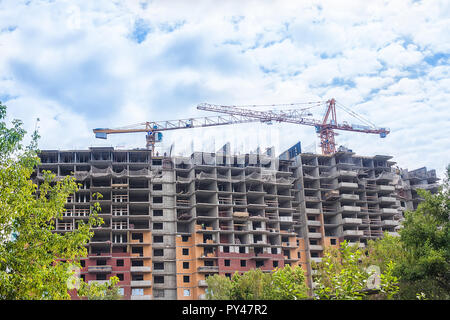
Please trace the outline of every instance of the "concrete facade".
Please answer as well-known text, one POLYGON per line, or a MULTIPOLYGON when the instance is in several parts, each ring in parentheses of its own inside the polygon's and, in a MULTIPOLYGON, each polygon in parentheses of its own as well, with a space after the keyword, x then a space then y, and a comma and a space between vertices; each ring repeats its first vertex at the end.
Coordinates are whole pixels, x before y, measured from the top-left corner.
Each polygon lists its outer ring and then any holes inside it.
POLYGON ((385 230, 396 236, 404 209, 415 209, 420 201, 415 190, 419 187, 435 191, 437 187, 435 172, 421 168, 411 172, 395 168, 390 156, 363 157, 344 149, 330 156, 300 153, 288 161, 262 154, 231 155, 226 153, 195 153, 190 157, 151 157, 149 150, 115 150, 111 148, 91 148, 87 150, 57 151, 43 150, 40 155, 42 163, 35 172, 35 180, 39 184, 43 170, 49 170, 60 176, 73 175, 81 185, 80 189, 68 199, 64 216, 56 224, 56 232, 69 232, 75 228, 79 220, 88 218, 95 191, 102 194, 100 215, 106 222, 95 233, 88 246, 88 253, 81 274, 86 281, 104 281, 113 275, 118 275, 125 299, 205 299, 206 279, 211 274, 231 275, 236 271, 241 273, 256 267, 268 272, 287 264, 300 266, 305 270, 310 287, 312 283, 311 261, 320 261, 326 246, 338 246, 344 239, 364 248, 369 239, 380 238, 385 230))

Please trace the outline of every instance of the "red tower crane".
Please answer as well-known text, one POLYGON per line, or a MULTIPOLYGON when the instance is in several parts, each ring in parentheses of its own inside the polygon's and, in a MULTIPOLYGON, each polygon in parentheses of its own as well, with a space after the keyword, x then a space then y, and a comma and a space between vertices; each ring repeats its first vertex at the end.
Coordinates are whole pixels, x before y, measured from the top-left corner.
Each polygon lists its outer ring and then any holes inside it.
MULTIPOLYGON (((280 111, 273 110, 263 111, 250 109, 237 106, 227 106, 204 103, 198 105, 197 109, 238 116, 244 116, 248 118, 256 118, 263 122, 275 121, 299 124, 303 125, 314 126, 321 142, 322 154, 331 154, 336 152, 335 130, 340 130, 364 133, 379 134, 382 139, 391 131, 387 128, 378 128, 369 121, 339 103, 339 105, 342 109, 354 117, 366 123, 367 125, 348 124, 348 122, 338 123, 336 113, 336 99, 331 99, 326 102, 326 111, 322 120, 318 120, 310 118, 306 118, 305 115, 312 115, 305 112, 312 107, 285 111, 279 110, 280 111)), ((312 104, 319 105, 323 102, 314 103, 310 102, 306 104, 312 104)), ((251 107, 263 107, 255 105, 251 107)), ((280 105, 271 105, 274 106, 282 106, 280 105)), ((291 106, 296 104, 288 104, 291 106)))
MULTIPOLYGON (((264 111, 235 106, 227 106, 204 103, 198 105, 196 109, 226 114, 229 116, 202 117, 174 120, 144 122, 124 127, 109 129, 111 128, 98 128, 93 130, 97 138, 106 139, 108 134, 146 132, 146 147, 154 152, 156 142, 161 142, 162 138, 162 131, 234 124, 254 122, 261 122, 269 124, 273 121, 290 123, 314 126, 321 141, 322 154, 331 154, 336 152, 335 134, 334 130, 340 130, 367 133, 378 134, 384 139, 390 131, 386 128, 379 128, 357 114, 340 104, 339 105, 342 109, 354 117, 364 122, 369 125, 362 125, 348 124, 346 121, 341 124, 337 122, 336 109, 336 99, 331 99, 325 102, 314 102, 302 103, 313 105, 308 107, 284 110, 272 110, 264 111), (312 115, 309 111, 313 107, 324 104, 322 103, 326 103, 326 111, 322 120, 317 120, 308 117, 312 115)), ((303 104, 276 104, 269 107, 292 106, 303 104)), ((266 107, 269 105, 254 105, 253 107, 266 107)))

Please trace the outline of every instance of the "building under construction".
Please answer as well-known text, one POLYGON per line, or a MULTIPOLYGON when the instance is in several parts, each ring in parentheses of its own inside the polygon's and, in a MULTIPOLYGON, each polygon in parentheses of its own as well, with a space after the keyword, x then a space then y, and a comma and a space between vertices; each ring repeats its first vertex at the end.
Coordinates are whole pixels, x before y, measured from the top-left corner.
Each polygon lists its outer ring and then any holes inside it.
POLYGON ((57 221, 55 232, 70 232, 77 227, 77 222, 88 218, 93 202, 99 202, 104 224, 96 229, 88 245, 88 256, 82 260, 81 277, 86 281, 106 281, 112 276, 118 276, 124 299, 204 299, 207 286, 205 279, 214 274, 230 276, 235 272, 243 272, 255 268, 269 272, 275 268, 289 264, 304 267, 310 287, 312 283, 311 261, 320 261, 326 246, 337 246, 345 240, 363 248, 368 240, 379 238, 386 231, 396 236, 405 209, 415 210, 420 200, 416 188, 437 190, 437 178, 434 170, 428 171, 424 168, 412 171, 395 168, 390 156, 361 156, 342 148, 332 155, 301 153, 299 149, 290 149, 279 157, 273 155, 273 150, 258 154, 231 155, 227 146, 215 153, 194 153, 189 157, 156 157, 147 149, 124 150, 102 147, 85 150, 47 150, 40 153, 41 163, 34 175, 36 182, 42 181, 42 170, 50 170, 58 176, 73 175, 82 187, 68 198, 63 218, 57 221), (91 197, 97 191, 104 196, 98 200, 91 197))

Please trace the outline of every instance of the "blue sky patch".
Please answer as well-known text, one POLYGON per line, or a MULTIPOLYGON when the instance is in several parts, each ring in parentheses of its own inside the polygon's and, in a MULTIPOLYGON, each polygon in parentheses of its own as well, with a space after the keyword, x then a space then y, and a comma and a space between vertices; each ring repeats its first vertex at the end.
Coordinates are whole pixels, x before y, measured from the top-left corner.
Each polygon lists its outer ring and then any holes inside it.
POLYGON ((151 31, 152 30, 149 24, 146 20, 142 19, 137 19, 136 21, 135 19, 134 27, 131 36, 132 39, 139 44, 143 42, 151 31))

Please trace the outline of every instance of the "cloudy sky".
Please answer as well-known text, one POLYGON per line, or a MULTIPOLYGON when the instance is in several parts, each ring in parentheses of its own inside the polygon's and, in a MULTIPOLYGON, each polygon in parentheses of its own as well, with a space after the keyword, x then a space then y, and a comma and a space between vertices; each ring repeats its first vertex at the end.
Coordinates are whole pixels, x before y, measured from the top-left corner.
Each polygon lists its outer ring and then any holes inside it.
MULTIPOLYGON (((70 149, 104 145, 120 148, 145 147, 144 134, 113 134, 106 140, 95 139, 91 129, 101 127, 115 128, 145 121, 177 119, 213 115, 196 109, 197 104, 204 102, 226 105, 265 105, 325 101, 332 98, 380 127, 390 128, 391 132, 385 140, 376 135, 340 131, 336 141, 361 155, 388 154, 402 167, 412 169, 424 166, 435 168, 441 176, 450 159, 450 77, 450 1, 377 1, 249 1, 115 1, 107 0, 85 1, 40 1, 0 0, 0 101, 8 107, 8 118, 20 118, 30 133, 39 117, 40 149, 70 149)), ((299 141, 307 151, 320 151, 314 127, 289 124, 241 124, 204 129, 178 130, 165 133, 160 151, 167 150, 173 142, 176 154, 186 154, 194 150, 214 151, 228 140, 235 153, 274 146, 279 153, 299 141)), ((338 108, 338 121, 361 123, 338 108)), ((323 117, 324 106, 311 109, 314 119, 323 117)))

